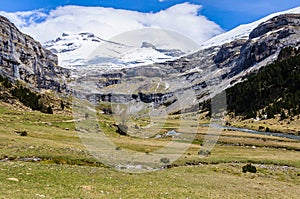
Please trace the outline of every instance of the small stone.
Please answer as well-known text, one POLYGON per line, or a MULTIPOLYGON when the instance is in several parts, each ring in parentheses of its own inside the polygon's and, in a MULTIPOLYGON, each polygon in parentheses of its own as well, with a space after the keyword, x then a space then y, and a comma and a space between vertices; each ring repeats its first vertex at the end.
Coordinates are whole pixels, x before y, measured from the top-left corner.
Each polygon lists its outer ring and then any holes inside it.
POLYGON ((12 181, 19 182, 19 179, 15 178, 7 178, 7 180, 12 181))
POLYGON ((92 190, 92 186, 90 185, 84 186, 86 185, 80 187, 84 190, 91 191, 92 190))
POLYGON ((41 198, 45 198, 47 196, 40 194, 35 194, 36 196, 41 198))

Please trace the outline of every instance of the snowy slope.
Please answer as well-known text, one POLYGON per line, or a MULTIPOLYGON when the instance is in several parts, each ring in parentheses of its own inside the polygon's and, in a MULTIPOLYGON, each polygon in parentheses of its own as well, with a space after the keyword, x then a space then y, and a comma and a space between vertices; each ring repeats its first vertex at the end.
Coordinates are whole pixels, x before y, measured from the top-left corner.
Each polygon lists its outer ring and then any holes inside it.
MULTIPOLYGON (((189 43, 186 39, 179 38, 181 37, 173 33, 172 34, 176 36, 165 38, 169 35, 155 37, 148 35, 153 33, 153 30, 149 31, 145 30, 145 32, 139 31, 122 35, 120 37, 112 38, 113 41, 104 40, 91 33, 67 34, 66 33, 54 40, 46 42, 43 46, 58 55, 59 65, 66 68, 77 68, 81 66, 90 66, 102 68, 121 68, 139 66, 137 65, 151 64, 157 62, 161 62, 174 59, 180 57, 190 50, 194 50, 199 48, 199 46, 193 43, 189 43), (180 45, 180 40, 185 45, 180 45)), ((156 35, 161 32, 155 32, 156 35)))
POLYGON ((65 33, 60 37, 59 37, 54 40, 49 41, 44 44, 44 47, 50 50, 54 53, 58 55, 59 65, 68 68, 73 66, 77 66, 85 64, 87 56, 93 52, 93 50, 97 48, 100 44, 101 43, 105 42, 105 41, 97 37, 93 34, 89 33, 82 33, 70 35, 65 33))
POLYGON ((203 43, 202 42, 201 48, 207 48, 213 46, 218 46, 232 41, 238 39, 248 39, 249 35, 253 29, 257 27, 260 24, 276 16, 283 14, 296 14, 300 13, 300 7, 299 7, 288 10, 276 13, 267 16, 257 21, 247 24, 241 25, 227 32, 220 35, 214 37, 203 43))

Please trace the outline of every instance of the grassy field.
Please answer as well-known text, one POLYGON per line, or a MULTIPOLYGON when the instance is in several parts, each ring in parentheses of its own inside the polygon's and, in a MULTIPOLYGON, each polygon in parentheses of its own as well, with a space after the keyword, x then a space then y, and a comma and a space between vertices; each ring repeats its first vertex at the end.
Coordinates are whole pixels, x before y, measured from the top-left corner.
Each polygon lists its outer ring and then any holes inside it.
MULTIPOLYGON (((0 104, 0 198, 297 198, 300 194, 300 145, 299 141, 282 138, 251 134, 233 131, 223 131, 218 142, 209 156, 204 158, 199 158, 198 152, 208 129, 204 127, 199 128, 192 145, 179 159, 171 164, 169 168, 147 173, 135 174, 119 171, 106 166, 92 156, 82 143, 75 129, 73 117, 64 115, 49 115, 38 112, 15 110, 7 104, 0 104), (252 163, 257 169, 257 173, 242 173, 242 167, 248 163, 252 163), (26 130, 27 136, 20 136, 26 130)), ((108 116, 99 115, 100 126, 108 132, 107 136, 120 148, 127 148, 145 153, 163 146, 169 142, 169 138, 156 139, 152 138, 146 139, 118 135, 111 126, 112 122, 108 116)), ((170 118, 165 125, 165 130, 177 129, 178 123, 170 118)))

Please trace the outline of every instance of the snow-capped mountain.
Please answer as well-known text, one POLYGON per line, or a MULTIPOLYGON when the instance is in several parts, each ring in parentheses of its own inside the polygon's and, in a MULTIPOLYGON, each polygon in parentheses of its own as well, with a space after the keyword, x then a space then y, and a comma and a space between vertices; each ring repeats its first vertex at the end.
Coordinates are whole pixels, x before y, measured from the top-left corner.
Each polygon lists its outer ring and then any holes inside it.
MULTIPOLYGON (((187 46, 171 45, 175 42, 169 44, 158 41, 161 45, 150 43, 148 37, 139 33, 140 37, 129 35, 121 35, 121 37, 117 37, 112 41, 104 40, 91 33, 68 34, 64 33, 62 35, 54 40, 49 41, 44 44, 44 47, 50 50, 58 56, 60 66, 67 68, 77 68, 83 66, 93 68, 109 69, 116 68, 123 68, 132 67, 140 65, 152 64, 157 62, 161 62, 173 60, 185 54, 189 49, 187 46)), ((184 42, 191 46, 191 50, 198 49, 197 45, 184 42)))
MULTIPOLYGON (((94 72, 94 81, 90 77, 77 81, 83 86, 86 80, 89 84, 92 81, 96 82, 96 89, 89 91, 89 93, 96 93, 96 101, 102 99, 110 101, 127 102, 132 99, 132 93, 128 93, 128 88, 133 88, 137 93, 141 93, 140 100, 148 102, 163 103, 168 100, 172 101, 176 95, 185 90, 192 90, 200 101, 211 98, 225 89, 234 85, 239 82, 244 80, 248 75, 277 60, 280 53, 287 47, 300 48, 300 32, 299 28, 300 22, 300 14, 282 14, 274 17, 261 23, 255 27, 251 27, 251 31, 244 40, 239 38, 240 33, 247 34, 234 29, 233 32, 240 32, 234 36, 238 39, 230 40, 233 38, 224 36, 229 42, 216 46, 207 47, 173 60, 146 66, 119 70, 113 73, 107 72, 99 82, 99 75, 96 77, 94 72), (147 95, 139 91, 152 82, 157 82, 157 79, 169 85, 167 90, 147 95)), ((149 88, 144 90, 153 90, 149 88)), ((248 28, 244 29, 248 31, 248 28)))
MULTIPOLYGON (((193 43, 181 38, 177 35, 154 31, 155 35, 148 31, 124 34, 109 41, 102 39, 91 33, 65 34, 55 40, 47 42, 44 46, 58 55, 59 65, 72 70, 62 69, 57 67, 57 57, 47 50, 39 50, 43 47, 36 43, 33 52, 24 53, 23 46, 34 46, 29 41, 33 39, 24 39, 24 35, 18 38, 22 45, 16 42, 11 35, 7 41, 3 43, 3 49, 8 49, 3 62, 7 68, 7 74, 11 74, 14 78, 18 77, 32 85, 40 84, 39 87, 55 88, 60 89, 70 85, 60 85, 59 81, 44 78, 46 73, 52 76, 59 75, 65 71, 71 71, 73 78, 66 74, 67 81, 82 86, 82 92, 90 97, 95 97, 94 101, 104 100, 122 102, 128 102, 133 99, 137 101, 161 103, 176 101, 176 95, 182 95, 183 91, 192 91, 199 101, 207 99, 243 80, 251 73, 277 60, 280 54, 287 48, 300 49, 300 14, 289 14, 293 13, 300 13, 300 7, 285 12, 277 13, 253 23, 239 27, 222 35, 216 37, 206 42, 202 49, 196 51, 193 43), (8 53, 17 51, 17 56, 8 53), (19 65, 26 65, 26 70, 19 66, 19 65), (32 57, 33 53, 37 54, 36 58, 32 57), (142 67, 135 66, 146 65, 142 67)), ((12 25, 6 25, 8 22, 3 22, 9 36, 12 25)))
POLYGON ((99 46, 108 43, 112 46, 124 47, 120 44, 116 43, 107 41, 100 38, 91 33, 87 33, 71 34, 63 33, 62 35, 54 40, 49 41, 44 44, 44 47, 50 50, 58 56, 59 61, 59 65, 60 65, 66 68, 70 68, 78 66, 86 65, 89 57, 99 46))
POLYGON ((237 27, 229 31, 222 34, 216 36, 203 43, 200 48, 208 48, 212 46, 219 46, 223 44, 228 43, 235 40, 242 39, 248 39, 249 35, 252 31, 254 29, 260 24, 276 16, 283 14, 299 14, 300 12, 300 7, 299 7, 280 12, 274 13, 263 18, 259 20, 248 24, 244 24, 237 27))
MULTIPOLYGON (((154 81, 158 78, 168 82, 168 85, 175 85, 173 91, 193 88, 197 96, 205 96, 210 97, 242 80, 248 74, 266 65, 275 61, 283 48, 288 46, 299 47, 300 40, 299 31, 299 15, 289 13, 300 13, 300 7, 287 11, 273 14, 260 20, 247 25, 244 25, 216 37, 204 43, 201 49, 190 48, 187 54, 182 54, 183 51, 175 50, 174 45, 168 49, 166 44, 172 44, 182 40, 176 35, 173 40, 169 39, 169 35, 157 34, 158 36, 154 37, 150 34, 140 33, 132 35, 132 33, 121 35, 110 41, 103 40, 90 33, 82 33, 75 35, 70 35, 64 34, 59 38, 53 41, 46 43, 47 48, 57 53, 59 58, 59 62, 63 67, 73 68, 72 74, 82 86, 85 80, 89 82, 88 86, 85 86, 83 90, 91 89, 90 92, 101 93, 106 87, 115 89, 119 86, 128 90, 128 86, 124 84, 128 79, 130 85, 142 85, 150 79, 154 81), (135 67, 141 65, 148 65, 144 67, 135 67), (99 77, 103 77, 100 82, 99 77), (94 83, 94 87, 90 86, 94 83)), ((178 49, 185 47, 180 44, 178 49)), ((188 44, 186 49, 192 45, 188 44)))

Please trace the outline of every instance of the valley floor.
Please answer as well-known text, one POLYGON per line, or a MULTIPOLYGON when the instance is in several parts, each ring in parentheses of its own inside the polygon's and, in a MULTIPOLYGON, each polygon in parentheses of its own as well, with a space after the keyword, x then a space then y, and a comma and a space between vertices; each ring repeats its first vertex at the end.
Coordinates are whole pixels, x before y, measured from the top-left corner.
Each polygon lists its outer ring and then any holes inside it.
MULTIPOLYGON (((175 162, 171 164, 169 168, 147 173, 135 174, 119 171, 105 166, 91 155, 82 143, 75 129, 72 117, 61 115, 49 115, 38 112, 16 110, 0 103, 0 198, 290 198, 297 198, 300 194, 300 144, 299 140, 251 134, 234 131, 223 131, 217 144, 208 156, 204 158, 199 158, 198 153, 201 144, 207 131, 207 127, 200 127, 190 148, 175 162), (251 162, 257 169, 256 173, 242 173, 242 167, 251 162)), ((123 136, 111 132, 107 135, 121 148, 131 148, 141 151, 150 151, 168 141, 168 139, 142 139, 123 136)), ((167 126, 172 130, 172 124, 176 126, 176 122, 170 120, 167 126)))

